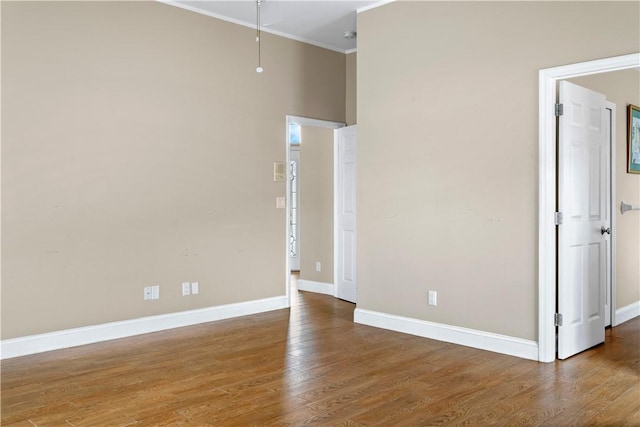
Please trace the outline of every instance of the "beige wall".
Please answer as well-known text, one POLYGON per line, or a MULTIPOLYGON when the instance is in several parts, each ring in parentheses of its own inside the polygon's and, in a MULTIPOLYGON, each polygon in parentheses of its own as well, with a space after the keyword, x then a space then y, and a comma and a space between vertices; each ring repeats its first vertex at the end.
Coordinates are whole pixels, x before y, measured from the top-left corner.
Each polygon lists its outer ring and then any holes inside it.
POLYGON ((498 333, 530 340, 537 340, 538 69, 640 51, 638 14, 640 5, 636 2, 394 2, 358 15, 358 308, 498 333), (428 289, 438 291, 438 307, 427 306, 428 289))
POLYGON ((342 122, 345 117, 345 55, 264 33, 262 49, 263 75, 256 74, 256 51, 253 30, 155 2, 2 2, 2 339, 107 322, 285 295, 284 211, 275 207, 276 196, 284 196, 284 183, 272 181, 273 162, 285 160, 285 115, 292 114, 342 122), (200 281, 200 295, 180 297, 180 282, 200 281), (161 285, 159 301, 143 301, 143 286, 161 285))
POLYGON ((333 200, 334 191, 333 184, 333 155, 333 129, 303 126, 301 130, 301 137, 299 169, 299 210, 300 220, 299 224, 300 236, 300 279, 333 284, 334 263, 333 238, 334 233, 333 224, 334 215, 333 200), (316 261, 321 262, 321 271, 317 272, 315 266, 316 261))
POLYGON ((616 245, 616 307, 621 308, 640 300, 640 213, 629 212, 622 215, 619 208, 622 201, 631 204, 640 204, 640 175, 627 173, 627 104, 640 105, 640 73, 636 70, 621 71, 571 79, 574 83, 601 93, 605 94, 608 100, 616 104, 617 119, 616 124, 616 199, 614 203, 617 222, 616 245))
POLYGON ((346 122, 347 126, 352 125, 357 123, 357 53, 346 54, 346 100, 345 104, 346 112, 346 122))

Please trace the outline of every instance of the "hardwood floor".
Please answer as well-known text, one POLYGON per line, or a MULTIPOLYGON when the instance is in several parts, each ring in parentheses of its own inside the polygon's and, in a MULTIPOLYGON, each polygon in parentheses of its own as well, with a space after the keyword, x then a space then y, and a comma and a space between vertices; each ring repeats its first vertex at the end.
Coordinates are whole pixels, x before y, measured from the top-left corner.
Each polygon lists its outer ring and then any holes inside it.
POLYGON ((2 361, 2 426, 158 426, 169 425, 272 426, 333 425, 350 426, 533 425, 556 426, 640 426, 640 317, 607 331, 606 343, 563 362, 545 364, 360 325, 352 323, 354 305, 323 295, 300 292, 289 309, 2 361))

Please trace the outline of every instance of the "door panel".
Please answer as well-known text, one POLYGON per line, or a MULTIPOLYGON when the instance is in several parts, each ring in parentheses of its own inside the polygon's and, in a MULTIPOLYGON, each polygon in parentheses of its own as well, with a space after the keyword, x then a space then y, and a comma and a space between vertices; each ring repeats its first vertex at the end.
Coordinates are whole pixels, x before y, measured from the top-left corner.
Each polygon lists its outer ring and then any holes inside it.
POLYGON ((610 228, 607 212, 608 194, 610 190, 608 166, 610 147, 610 142, 605 128, 606 96, 564 81, 560 85, 560 101, 565 107, 565 114, 559 117, 558 209, 565 214, 563 222, 558 229, 558 309, 563 318, 563 325, 558 327, 558 358, 564 359, 604 341, 605 313, 605 291, 607 267, 607 241, 609 235, 601 232, 601 227, 610 228))
POLYGON ((356 275, 356 126, 350 126, 336 130, 336 137, 338 141, 338 151, 337 214, 338 225, 337 248, 336 297, 355 303, 357 294, 356 275))

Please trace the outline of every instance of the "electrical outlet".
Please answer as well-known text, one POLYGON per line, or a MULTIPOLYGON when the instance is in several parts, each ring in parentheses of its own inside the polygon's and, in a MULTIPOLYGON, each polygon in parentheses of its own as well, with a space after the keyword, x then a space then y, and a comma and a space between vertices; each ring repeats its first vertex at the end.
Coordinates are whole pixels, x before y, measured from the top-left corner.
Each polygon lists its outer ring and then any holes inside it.
POLYGON ((155 285, 151 287, 151 299, 155 300, 160 298, 159 290, 159 285, 155 285))
POLYGON ((199 282, 192 282, 191 285, 191 294, 193 294, 194 295, 199 293, 199 282))
POLYGON ((438 292, 429 290, 428 295, 428 304, 432 306, 437 306, 437 293, 438 292))
POLYGON ((144 300, 151 300, 152 298, 152 287, 150 286, 146 287, 144 287, 144 300))
POLYGON ((191 294, 191 286, 190 282, 183 282, 182 285, 182 296, 187 296, 191 294))
POLYGON ((315 268, 316 272, 321 272, 321 263, 320 261, 316 261, 315 266, 315 268))

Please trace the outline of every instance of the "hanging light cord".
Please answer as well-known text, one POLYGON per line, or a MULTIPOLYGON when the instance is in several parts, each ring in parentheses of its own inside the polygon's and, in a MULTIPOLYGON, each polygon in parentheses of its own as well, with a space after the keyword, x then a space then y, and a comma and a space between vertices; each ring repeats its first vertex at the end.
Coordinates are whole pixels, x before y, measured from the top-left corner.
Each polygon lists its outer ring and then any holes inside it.
POLYGON ((258 66, 256 69, 256 73, 262 73, 263 69, 261 66, 261 18, 260 8, 263 0, 256 0, 256 41, 258 44, 258 66))

